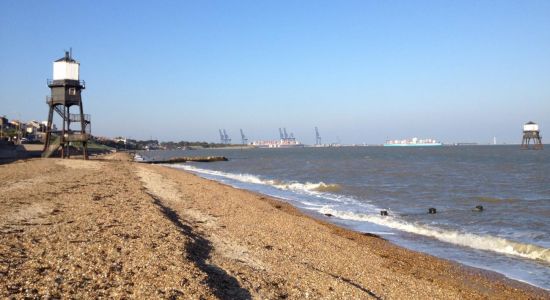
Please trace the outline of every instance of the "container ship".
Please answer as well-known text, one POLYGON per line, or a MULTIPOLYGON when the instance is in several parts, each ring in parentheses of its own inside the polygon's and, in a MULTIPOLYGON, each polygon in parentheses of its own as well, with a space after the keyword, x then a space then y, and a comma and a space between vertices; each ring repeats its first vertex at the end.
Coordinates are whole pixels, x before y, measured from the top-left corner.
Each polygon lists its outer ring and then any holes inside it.
POLYGON ((287 140, 284 139, 280 140, 275 140, 259 141, 255 141, 251 143, 252 146, 258 148, 297 148, 304 147, 305 145, 295 140, 287 140))
POLYGON ((286 128, 280 129, 279 127, 280 140, 255 141, 251 143, 252 146, 258 148, 297 148, 304 147, 305 145, 296 140, 293 133, 287 134, 286 128))
POLYGON ((415 137, 415 138, 410 139, 398 140, 388 140, 382 145, 385 146, 442 146, 443 144, 439 142, 434 139, 419 139, 415 137))

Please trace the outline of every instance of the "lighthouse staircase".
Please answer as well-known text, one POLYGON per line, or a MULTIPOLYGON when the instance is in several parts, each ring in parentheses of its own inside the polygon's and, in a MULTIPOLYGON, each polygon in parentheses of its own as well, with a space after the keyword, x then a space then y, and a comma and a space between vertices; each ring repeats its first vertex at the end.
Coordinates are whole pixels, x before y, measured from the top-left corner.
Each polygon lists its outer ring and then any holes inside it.
POLYGON ((47 158, 51 157, 60 147, 61 145, 61 140, 60 136, 54 135, 51 140, 50 144, 49 144, 47 149, 42 153, 42 157, 47 158))
POLYGON ((46 148, 42 153, 42 157, 47 158, 52 156, 62 147, 64 143, 71 142, 84 142, 88 141, 91 134, 91 126, 90 115, 86 114, 82 115, 78 114, 71 114, 64 111, 60 105, 56 105, 52 108, 64 121, 68 121, 71 123, 84 124, 84 130, 72 131, 67 131, 62 140, 60 131, 51 131, 49 134, 51 135, 51 139, 46 148))
POLYGON ((69 117, 71 123, 80 123, 82 118, 84 119, 85 132, 89 134, 90 134, 91 130, 91 126, 90 116, 89 114, 85 114, 81 116, 80 114, 66 114, 60 106, 54 106, 54 109, 65 122, 69 117))

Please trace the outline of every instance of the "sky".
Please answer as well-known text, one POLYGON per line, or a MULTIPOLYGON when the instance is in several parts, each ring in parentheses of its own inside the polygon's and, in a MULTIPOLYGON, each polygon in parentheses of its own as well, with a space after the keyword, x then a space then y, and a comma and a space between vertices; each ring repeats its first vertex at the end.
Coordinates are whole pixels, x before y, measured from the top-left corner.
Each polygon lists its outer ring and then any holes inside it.
POLYGON ((218 128, 226 129, 233 141, 240 141, 239 129, 243 129, 250 140, 277 139, 279 127, 285 127, 304 143, 315 143, 314 126, 318 127, 324 142, 380 144, 389 139, 434 138, 444 142, 492 142, 521 143, 522 124, 531 120, 539 123, 543 137, 550 128, 550 1, 366 1, 52 1, 0 0, 0 114, 12 119, 46 120, 48 108, 44 98, 50 93, 45 80, 52 77, 52 63, 72 47, 73 55, 81 64, 81 79, 86 81, 83 103, 85 113, 91 114, 93 135, 142 139, 205 141, 219 141, 218 128))

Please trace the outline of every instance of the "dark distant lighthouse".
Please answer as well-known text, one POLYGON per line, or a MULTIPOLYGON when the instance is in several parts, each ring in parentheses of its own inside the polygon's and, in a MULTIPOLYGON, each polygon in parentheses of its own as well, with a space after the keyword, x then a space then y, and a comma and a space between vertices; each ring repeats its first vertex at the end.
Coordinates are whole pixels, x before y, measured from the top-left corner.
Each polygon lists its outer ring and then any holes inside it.
POLYGON ((533 140, 533 145, 532 149, 537 150, 542 150, 543 148, 539 128, 539 126, 535 123, 531 121, 523 125, 523 136, 521 148, 524 149, 530 149, 529 145, 531 140, 533 140))
POLYGON ((84 159, 88 159, 87 144, 90 134, 91 129, 90 116, 83 113, 83 109, 81 93, 85 88, 85 82, 80 80, 79 73, 80 63, 72 58, 72 53, 65 51, 65 56, 57 60, 53 63, 53 79, 46 81, 51 90, 51 96, 47 97, 47 102, 49 110, 43 157, 49 157, 58 152, 62 158, 68 158, 71 153, 71 148, 81 150, 84 159), (62 126, 53 131, 54 111, 61 117, 62 126), (73 106, 77 106, 77 113, 71 113, 70 111, 73 106))

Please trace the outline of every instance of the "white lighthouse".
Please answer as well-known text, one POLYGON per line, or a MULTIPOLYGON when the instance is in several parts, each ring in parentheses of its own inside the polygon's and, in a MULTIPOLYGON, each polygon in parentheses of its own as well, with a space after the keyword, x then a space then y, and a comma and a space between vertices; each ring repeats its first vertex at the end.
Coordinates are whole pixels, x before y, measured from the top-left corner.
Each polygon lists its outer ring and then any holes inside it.
POLYGON ((543 148, 538 124, 535 123, 531 121, 526 123, 523 126, 523 138, 521 148, 524 149, 542 150, 543 148), (530 143, 532 139, 533 141, 533 146, 534 147, 530 148, 530 143))

